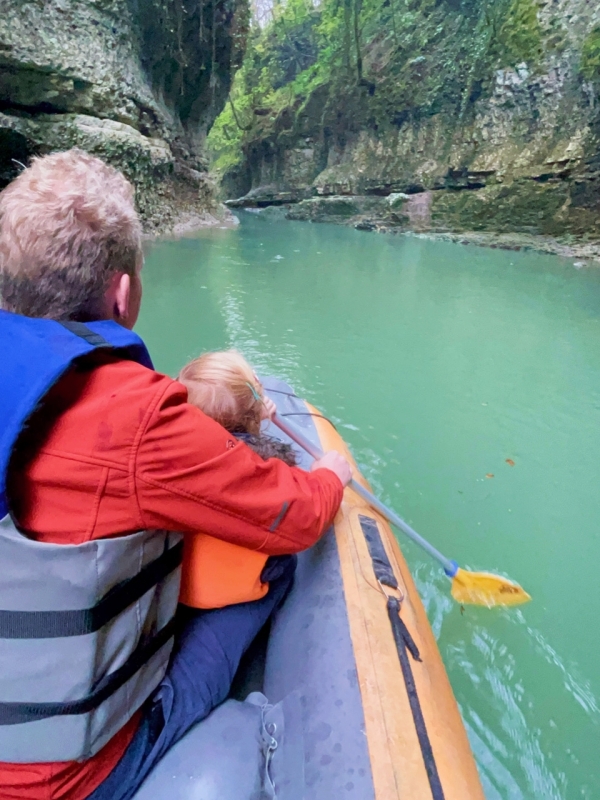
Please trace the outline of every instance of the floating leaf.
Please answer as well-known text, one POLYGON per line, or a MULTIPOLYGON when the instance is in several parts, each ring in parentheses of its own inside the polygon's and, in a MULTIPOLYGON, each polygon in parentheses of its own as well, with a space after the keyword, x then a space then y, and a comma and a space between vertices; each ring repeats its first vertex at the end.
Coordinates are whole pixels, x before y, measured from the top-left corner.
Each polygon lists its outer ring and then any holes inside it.
POLYGON ((491 478, 494 478, 494 474, 490 473, 488 473, 484 476, 489 479, 491 478))
POLYGON ((507 458, 505 461, 509 466, 513 467, 515 466, 515 462, 510 458, 507 458))

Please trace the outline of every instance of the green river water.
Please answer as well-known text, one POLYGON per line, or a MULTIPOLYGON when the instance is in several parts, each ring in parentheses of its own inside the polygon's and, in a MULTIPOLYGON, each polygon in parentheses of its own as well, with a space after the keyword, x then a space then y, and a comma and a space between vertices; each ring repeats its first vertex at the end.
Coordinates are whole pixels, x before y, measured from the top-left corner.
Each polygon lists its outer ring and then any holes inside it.
POLYGON ((410 543, 401 542, 424 599, 474 750, 488 800, 600 798, 600 666, 598 662, 600 550, 600 270, 574 268, 573 261, 544 255, 469 247, 414 237, 380 236, 335 226, 272 221, 243 212, 239 229, 206 231, 194 237, 152 244, 144 269, 145 301, 138 331, 145 337, 158 368, 173 375, 187 359, 206 349, 238 347, 260 371, 283 377, 338 424, 374 489, 439 549, 469 568, 498 571, 520 582, 532 595, 533 603, 511 610, 461 609, 449 598, 448 583, 438 568, 410 543))

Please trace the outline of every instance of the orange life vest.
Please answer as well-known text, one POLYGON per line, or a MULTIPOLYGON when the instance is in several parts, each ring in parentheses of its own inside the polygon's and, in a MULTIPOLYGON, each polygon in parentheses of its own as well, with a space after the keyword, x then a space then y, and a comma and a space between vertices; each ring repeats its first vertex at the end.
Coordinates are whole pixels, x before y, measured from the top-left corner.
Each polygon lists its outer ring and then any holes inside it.
POLYGON ((180 602, 191 607, 203 609, 221 608, 228 605, 258 600, 268 592, 269 584, 261 582, 260 576, 268 556, 241 546, 226 542, 204 534, 184 536, 184 550, 180 596, 180 602))

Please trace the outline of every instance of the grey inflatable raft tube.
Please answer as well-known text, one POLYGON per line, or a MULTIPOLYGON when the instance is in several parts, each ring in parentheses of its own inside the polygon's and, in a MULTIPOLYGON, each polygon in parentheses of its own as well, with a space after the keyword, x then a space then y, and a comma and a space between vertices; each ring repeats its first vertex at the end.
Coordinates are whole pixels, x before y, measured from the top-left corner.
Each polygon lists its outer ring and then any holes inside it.
MULTIPOLYGON (((139 800, 371 800, 484 800, 462 723, 426 617, 404 561, 389 530, 375 514, 370 522, 380 528, 406 600, 405 606, 424 660, 413 667, 439 775, 444 783, 441 795, 434 792, 419 744, 387 612, 385 598, 377 589, 363 533, 355 522, 367 507, 353 508, 347 497, 335 524, 313 548, 300 554, 294 587, 259 644, 252 649, 236 680, 231 697, 188 733, 160 762, 134 797, 139 800), (358 530, 354 557, 344 545, 358 530)), ((264 384, 279 410, 314 443, 323 449, 346 447, 331 427, 324 429, 305 402, 295 397, 289 386, 275 379, 264 379, 264 384)), ((299 452, 299 465, 308 468, 311 459, 299 452)), ((286 438, 274 427, 268 433, 286 438)))

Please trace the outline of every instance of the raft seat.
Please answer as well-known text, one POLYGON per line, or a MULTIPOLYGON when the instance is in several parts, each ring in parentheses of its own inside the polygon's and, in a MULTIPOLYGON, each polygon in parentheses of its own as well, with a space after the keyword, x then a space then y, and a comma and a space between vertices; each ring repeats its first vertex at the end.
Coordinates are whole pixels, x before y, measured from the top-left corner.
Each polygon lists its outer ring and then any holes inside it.
POLYGON ((261 800, 275 798, 279 800, 298 800, 303 797, 303 786, 289 779, 294 773, 302 775, 303 748, 297 748, 294 754, 293 741, 299 741, 296 736, 285 737, 286 724, 298 717, 298 697, 292 697, 275 706, 270 706, 265 696, 255 691, 243 702, 229 699, 193 728, 172 748, 155 768, 135 795, 133 800, 261 800), (296 769, 290 769, 290 763, 296 760, 296 769), (277 795, 273 789, 277 785, 277 795))

